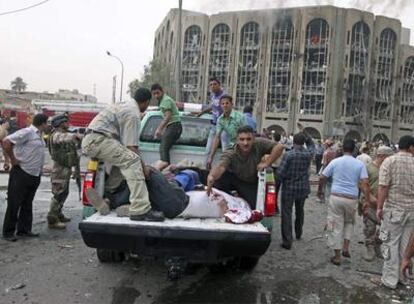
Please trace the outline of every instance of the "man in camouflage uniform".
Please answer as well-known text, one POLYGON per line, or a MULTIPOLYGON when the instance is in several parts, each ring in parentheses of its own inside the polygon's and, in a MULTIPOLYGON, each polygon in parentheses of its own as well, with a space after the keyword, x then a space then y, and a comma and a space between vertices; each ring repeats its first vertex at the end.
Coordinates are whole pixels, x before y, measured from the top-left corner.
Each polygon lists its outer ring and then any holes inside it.
POLYGON ((140 116, 147 108, 151 99, 151 92, 147 89, 139 88, 134 95, 135 102, 127 103, 122 103, 110 106, 98 114, 91 122, 88 126, 85 137, 82 143, 82 147, 83 153, 89 157, 98 159, 118 168, 125 179, 128 185, 130 192, 130 219, 138 221, 163 221, 164 219, 162 212, 158 212, 151 209, 147 187, 146 186, 142 160, 139 154, 139 148, 140 116))
POLYGON ((49 138, 49 151, 54 162, 51 175, 52 191, 53 196, 51 200, 50 210, 47 217, 49 229, 66 229, 66 224, 65 223, 70 221, 70 219, 64 216, 62 212, 63 205, 69 193, 69 186, 72 173, 72 168, 78 164, 79 160, 77 152, 77 147, 81 138, 79 135, 67 132, 69 127, 67 115, 57 115, 52 118, 51 125, 54 129, 49 138))

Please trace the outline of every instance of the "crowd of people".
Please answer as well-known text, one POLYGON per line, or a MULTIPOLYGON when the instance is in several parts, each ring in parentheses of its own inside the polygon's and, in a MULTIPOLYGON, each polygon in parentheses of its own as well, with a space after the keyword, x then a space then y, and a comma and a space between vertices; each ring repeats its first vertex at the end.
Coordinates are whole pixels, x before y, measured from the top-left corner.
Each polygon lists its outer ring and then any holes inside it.
MULTIPOLYGON (((183 130, 180 115, 174 100, 166 94, 159 84, 152 85, 150 89, 140 88, 134 93, 134 101, 109 106, 98 114, 90 123, 83 138, 75 134, 68 133, 68 117, 64 115, 53 116, 50 123, 53 130, 47 146, 54 162, 51 178, 53 196, 47 218, 49 229, 64 229, 70 219, 63 214, 62 210, 69 191, 69 184, 73 169, 79 162, 77 147, 81 144, 83 154, 111 165, 112 169, 105 185, 106 192, 113 195, 122 183, 127 191, 127 216, 134 221, 163 221, 165 216, 173 217, 185 214, 196 205, 194 193, 185 193, 189 176, 206 186, 205 197, 216 196, 215 190, 228 193, 220 196, 229 204, 231 200, 227 195, 236 195, 246 202, 251 210, 255 210, 258 185, 257 172, 266 168, 273 168, 281 198, 280 214, 281 218, 282 249, 291 250, 293 246, 293 230, 298 241, 302 236, 305 217, 305 203, 311 192, 310 180, 311 162, 315 163, 316 173, 320 176, 317 194, 320 202, 327 205, 326 229, 328 245, 333 251, 331 262, 335 265, 340 265, 343 258, 351 258, 350 246, 357 210, 363 218, 366 250, 363 258, 370 262, 377 257, 385 259, 381 279, 373 278, 373 282, 395 289, 399 282, 405 282, 402 270, 408 270, 413 253, 414 209, 414 139, 411 135, 401 137, 397 146, 388 147, 381 142, 375 143, 358 143, 352 139, 337 141, 329 139, 315 143, 302 124, 297 124, 298 133, 289 135, 276 133, 265 129, 262 134, 258 134, 252 106, 246 106, 242 112, 235 110, 233 98, 225 92, 217 78, 211 78, 209 82, 210 90, 210 103, 202 112, 192 114, 199 116, 211 112, 211 121, 206 150, 205 169, 176 173, 170 181, 161 172, 172 172, 170 150, 180 137, 183 130), (153 135, 160 140, 159 151, 159 161, 152 168, 145 164, 139 153, 139 138, 141 118, 147 109, 151 99, 156 99, 163 118, 153 135), (171 193, 169 206, 159 204, 166 192, 171 193), (221 143, 222 152, 218 163, 213 160, 221 143), (154 183, 163 184, 162 191, 155 191, 154 183), (293 225, 293 209, 295 209, 295 220, 293 225), (174 202, 174 212, 170 212, 174 202)), ((8 202, 3 227, 3 239, 16 242, 16 235, 22 237, 38 237, 37 233, 32 232, 32 203, 39 184, 44 162, 44 142, 40 134, 49 128, 47 115, 38 114, 33 117, 33 125, 2 137, 3 150, 11 165, 8 188, 8 202)), ((106 201, 91 189, 87 193, 101 214, 109 212, 111 201, 106 201)), ((208 214, 212 213, 221 216, 220 212, 208 210, 208 214)))

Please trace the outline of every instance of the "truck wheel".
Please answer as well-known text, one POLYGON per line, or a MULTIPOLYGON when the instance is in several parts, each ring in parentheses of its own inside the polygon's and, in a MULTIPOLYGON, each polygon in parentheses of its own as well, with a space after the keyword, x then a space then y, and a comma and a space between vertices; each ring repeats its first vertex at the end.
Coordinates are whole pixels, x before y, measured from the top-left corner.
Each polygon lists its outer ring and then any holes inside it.
POLYGON ((122 252, 104 249, 98 249, 100 248, 96 249, 98 258, 101 263, 115 263, 124 261, 125 257, 125 254, 122 252))
POLYGON ((239 263, 239 269, 244 270, 253 270, 257 264, 259 260, 259 257, 253 257, 248 256, 244 257, 241 257, 239 263))

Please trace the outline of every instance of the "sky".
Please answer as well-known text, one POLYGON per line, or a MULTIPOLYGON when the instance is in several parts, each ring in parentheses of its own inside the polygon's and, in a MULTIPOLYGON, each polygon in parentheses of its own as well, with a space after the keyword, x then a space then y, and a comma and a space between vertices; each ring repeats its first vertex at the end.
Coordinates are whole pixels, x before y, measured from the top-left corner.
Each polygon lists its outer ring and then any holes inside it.
MULTIPOLYGON (((125 69, 123 95, 127 96, 128 83, 142 75, 143 67, 152 59, 154 32, 170 9, 178 6, 178 0, 50 0, 44 4, 19 13, 2 15, 3 12, 30 6, 42 0, 0 0, 0 89, 9 89, 11 81, 20 75, 28 85, 28 90, 41 92, 46 91, 55 92, 59 89, 76 89, 85 94, 94 94, 94 85, 99 102, 110 103, 112 96, 112 76, 118 75, 117 99, 119 96, 119 86, 121 67, 118 61, 106 54, 107 49, 123 61, 125 69)), ((183 9, 200 11, 209 14, 227 11, 329 4, 344 7, 353 7, 392 17, 399 18, 404 26, 412 29, 411 41, 414 42, 414 18, 409 18, 414 12, 414 0, 408 0, 236 0, 183 0, 183 9)))

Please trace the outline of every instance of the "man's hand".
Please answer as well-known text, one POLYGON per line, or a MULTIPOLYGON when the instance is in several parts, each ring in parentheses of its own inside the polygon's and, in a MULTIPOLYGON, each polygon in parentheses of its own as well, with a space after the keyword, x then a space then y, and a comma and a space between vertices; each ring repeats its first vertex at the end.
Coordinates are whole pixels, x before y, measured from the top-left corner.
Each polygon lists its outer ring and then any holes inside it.
POLYGON ((18 159, 14 158, 10 160, 10 161, 12 165, 12 166, 16 166, 20 165, 20 161, 18 159))
POLYGON ((320 200, 323 200, 324 198, 324 192, 322 191, 318 191, 317 196, 320 200))
POLYGON ((78 141, 78 140, 82 140, 83 136, 79 134, 75 133, 73 135, 73 140, 78 141))
POLYGON ((369 200, 365 200, 363 204, 362 205, 362 213, 365 217, 366 216, 368 215, 369 207, 370 203, 369 200))
POLYGON ((412 269, 412 263, 410 258, 404 257, 401 263, 401 268, 400 266, 401 272, 402 277, 404 277, 408 278, 408 271, 412 269))
POLYGON ((212 188, 214 184, 215 180, 213 176, 210 173, 207 178, 207 194, 209 197, 212 192, 212 188))
POLYGON ((162 134, 162 131, 160 129, 156 129, 154 136, 155 139, 160 138, 162 134))
POLYGON ((377 208, 376 214, 377 218, 377 219, 380 223, 383 217, 383 209, 381 208, 377 208))
POLYGON ((260 162, 257 166, 257 170, 260 171, 261 171, 271 166, 266 162, 262 162, 264 161, 260 162))

